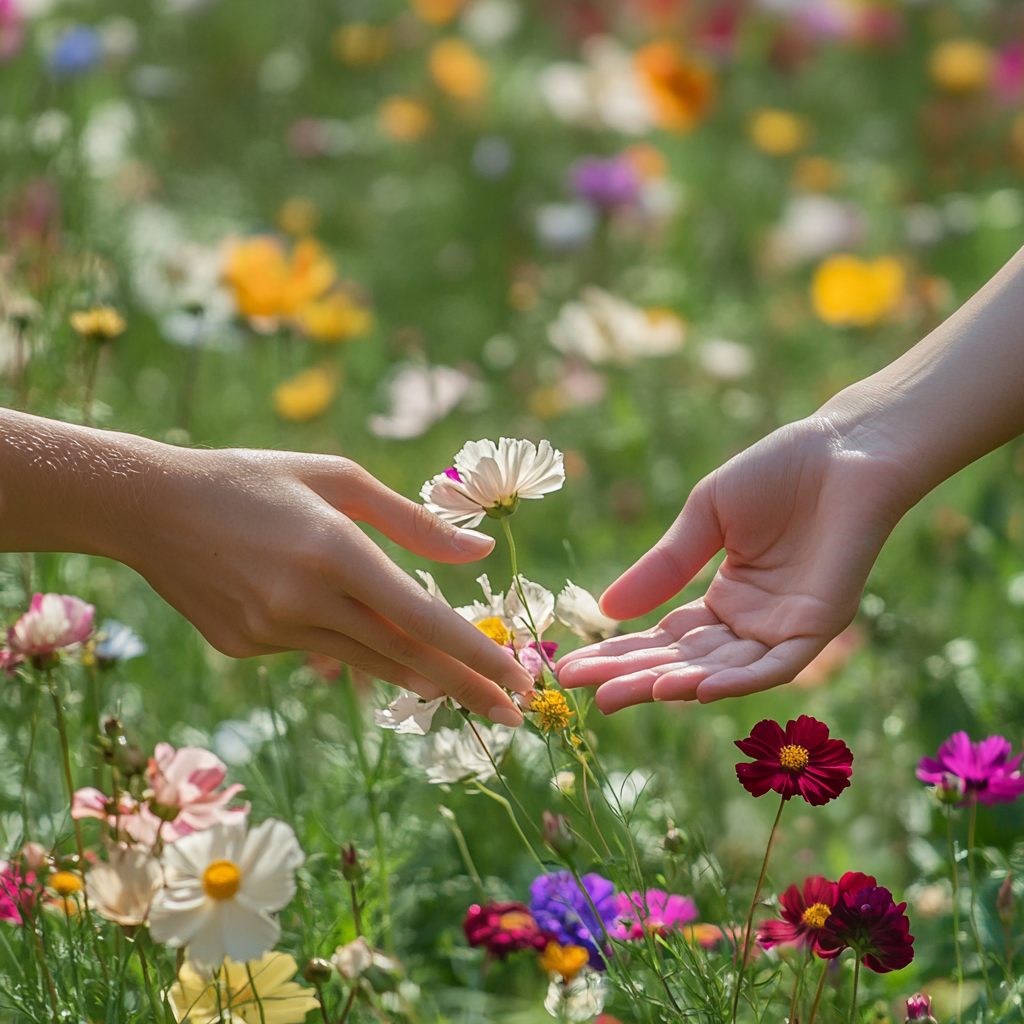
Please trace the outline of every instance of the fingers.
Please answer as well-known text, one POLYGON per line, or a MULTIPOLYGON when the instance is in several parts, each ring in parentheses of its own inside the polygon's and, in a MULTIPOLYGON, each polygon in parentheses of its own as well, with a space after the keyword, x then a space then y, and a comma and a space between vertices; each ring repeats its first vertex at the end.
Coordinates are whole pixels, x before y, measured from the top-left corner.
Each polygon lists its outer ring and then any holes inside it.
POLYGON ((601 610, 610 617, 621 621, 645 614, 667 601, 682 589, 723 545, 722 531, 718 523, 713 502, 713 485, 710 478, 705 478, 691 493, 681 513, 662 539, 606 590, 600 601, 601 610))
MULTIPOLYGON (((350 596, 394 625, 398 633, 419 643, 405 652, 406 658, 393 658, 429 676, 427 668, 439 651, 449 655, 445 665, 452 666, 456 660, 477 675, 494 681, 506 689, 525 692, 533 687, 533 678, 505 650, 438 599, 432 596, 391 562, 357 527, 349 525, 351 532, 324 567, 324 577, 329 588, 340 597, 350 596)), ((324 626, 348 633, 329 622, 321 622, 324 626)), ((439 683, 450 694, 449 686, 439 683)))
POLYGON ((821 637, 798 637, 781 643, 771 649, 760 659, 746 666, 730 667, 709 675, 700 682, 695 691, 696 699, 702 704, 728 697, 748 695, 791 681, 824 647, 821 637))
POLYGON ((391 540, 413 553, 439 562, 462 563, 480 560, 494 549, 494 539, 474 530, 459 528, 437 517, 418 504, 394 492, 366 471, 350 463, 345 468, 345 476, 348 483, 343 494, 331 494, 328 500, 344 513, 377 529, 391 540))

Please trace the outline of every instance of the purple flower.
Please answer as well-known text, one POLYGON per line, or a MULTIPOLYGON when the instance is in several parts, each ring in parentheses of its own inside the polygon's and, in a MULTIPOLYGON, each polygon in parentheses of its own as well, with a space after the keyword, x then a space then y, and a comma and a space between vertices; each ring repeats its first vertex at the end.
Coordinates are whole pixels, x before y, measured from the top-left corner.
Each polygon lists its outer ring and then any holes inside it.
POLYGON ((954 791, 959 786, 966 802, 976 800, 987 805, 1003 802, 1014 802, 1024 790, 1024 778, 1018 768, 1022 755, 1010 759, 1011 745, 1003 736, 991 736, 978 743, 972 743, 967 732, 957 732, 939 747, 936 758, 923 757, 919 763, 916 774, 921 781, 939 787, 945 791, 954 791))
POLYGON ((853 893, 847 892, 840 895, 819 933, 817 955, 824 959, 835 959, 847 948, 853 949, 867 967, 878 973, 886 973, 906 967, 914 958, 914 936, 909 934, 909 922, 905 913, 906 903, 896 905, 889 890, 879 886, 867 886, 853 893))
POLYGON ((578 197, 587 200, 604 209, 610 209, 635 202, 639 198, 640 182, 638 174, 630 162, 621 156, 606 159, 589 155, 579 160, 572 169, 572 187, 578 197))
POLYGON ((614 883, 592 872, 582 877, 586 893, 582 890, 571 873, 566 870, 540 876, 532 883, 530 909, 540 929, 553 932, 561 946, 574 945, 586 948, 590 954, 590 966, 598 970, 605 970, 605 965, 601 949, 606 931, 612 931, 618 912, 614 883))

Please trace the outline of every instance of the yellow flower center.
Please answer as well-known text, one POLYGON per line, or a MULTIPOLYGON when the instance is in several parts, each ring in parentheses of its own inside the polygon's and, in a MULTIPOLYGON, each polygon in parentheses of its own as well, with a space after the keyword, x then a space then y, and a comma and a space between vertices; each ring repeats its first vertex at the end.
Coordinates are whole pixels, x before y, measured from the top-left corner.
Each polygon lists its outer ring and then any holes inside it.
POLYGON ((84 887, 80 876, 70 871, 58 871, 52 875, 49 881, 49 886, 60 896, 66 898, 78 893, 84 887))
POLYGON ((499 924, 501 928, 509 930, 520 929, 529 927, 533 922, 532 916, 528 913, 521 911, 510 911, 500 916, 499 920, 499 924))
POLYGON ((566 728, 573 713, 569 708, 564 695, 557 690, 548 690, 538 691, 527 709, 537 715, 539 726, 546 731, 556 730, 560 731, 566 728))
POLYGON ((782 747, 779 756, 779 762, 782 767, 789 770, 797 771, 801 770, 807 766, 809 759, 809 753, 807 749, 801 746, 793 745, 787 745, 782 747))
POLYGON ((507 645, 511 638, 509 631, 505 625, 499 617, 494 616, 487 618, 476 624, 478 629, 497 643, 502 646, 507 645))
POLYGON ((823 927, 826 921, 831 914, 830 908, 826 905, 820 902, 812 905, 806 909, 802 916, 802 923, 810 928, 819 929, 823 927))
POLYGON ((235 863, 227 860, 214 860, 206 868, 202 877, 204 891, 211 899, 224 900, 232 898, 238 891, 241 879, 240 869, 235 863))

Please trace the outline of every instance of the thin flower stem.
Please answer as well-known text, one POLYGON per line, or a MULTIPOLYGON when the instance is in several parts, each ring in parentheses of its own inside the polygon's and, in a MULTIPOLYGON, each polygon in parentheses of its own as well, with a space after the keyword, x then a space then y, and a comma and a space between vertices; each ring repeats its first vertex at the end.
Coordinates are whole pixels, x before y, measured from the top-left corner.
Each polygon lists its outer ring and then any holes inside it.
POLYGON ((355 979, 353 982, 350 993, 341 1016, 338 1021, 338 1024, 345 1024, 348 1017, 357 993, 357 983, 355 979))
POLYGON ((788 1020, 790 1024, 797 1024, 797 1006, 802 980, 811 955, 809 949, 807 955, 802 959, 799 971, 795 973, 795 977, 788 1020))
POLYGON ((349 884, 352 908, 355 927, 358 936, 362 936, 363 932, 362 927, 361 917, 355 881, 350 881, 349 884))
POLYGON ((251 962, 246 960, 246 969, 251 989, 259 1012, 260 1024, 266 1024, 265 1012, 260 995, 259 995, 251 969, 251 962))
POLYGON ((760 893, 766 874, 771 852, 781 815, 786 803, 786 797, 782 796, 767 844, 766 850, 759 877, 746 922, 744 936, 741 961, 733 1000, 732 1015, 732 1023, 736 1024, 740 996, 745 972, 749 955, 749 942, 753 919, 760 893))
POLYGON ((828 961, 823 961, 821 973, 820 974, 815 996, 808 1021, 808 1024, 814 1024, 814 1020, 819 1006, 823 990, 824 983, 828 966, 828 961))
POLYGON ((589 768, 584 758, 580 755, 576 754, 577 759, 583 768, 582 781, 584 800, 586 806, 590 817, 593 828, 600 839, 609 859, 613 857, 609 846, 605 838, 598 825, 594 811, 590 800, 587 782, 587 778, 590 773, 589 768))
POLYGON ((534 860, 543 872, 547 873, 547 868, 537 854, 519 824, 512 807, 508 800, 491 790, 478 780, 473 781, 478 790, 500 804, 504 807, 516 831, 534 860))
POLYGON ((853 983, 853 987, 849 1015, 849 1024, 854 1024, 857 1004, 857 999, 861 961, 859 953, 855 959, 855 967, 853 983))
POLYGON ((992 990, 977 922, 976 897, 976 878, 974 857, 977 810, 977 801, 976 794, 972 793, 970 808, 968 843, 968 863, 970 883, 970 916, 972 931, 985 984, 989 1008, 993 1003, 992 990))
POLYGON ((101 346, 97 342, 89 341, 86 357, 86 377, 83 404, 83 421, 85 426, 92 426, 92 407, 101 346))
POLYGON ((474 723, 470 719, 466 718, 466 722, 476 737, 492 766, 496 776, 516 806, 526 819, 530 820, 529 815, 505 779, 501 772, 496 760, 487 746, 474 723))
POLYGON ((50 998, 53 1020, 54 1024, 59 1024, 59 1017, 57 995, 52 975, 47 964, 45 952, 40 934, 36 926, 35 916, 31 912, 27 903, 19 909, 28 917, 29 926, 33 936, 35 946, 42 972, 46 982, 50 998))
POLYGON ((322 982, 316 980, 315 984, 320 1011, 321 1016, 324 1024, 330 1024, 328 1017, 323 994, 322 982))
POLYGON ((453 812, 448 808, 444 808, 448 813, 444 815, 454 835, 460 854, 471 877, 483 896, 486 897, 486 890, 474 862, 464 835, 453 812))
POLYGON ((952 823, 952 807, 947 804, 945 808, 947 824, 947 839, 951 870, 953 914, 953 930, 954 946, 957 969, 957 1010, 956 1014, 957 1024, 961 1024, 963 996, 963 977, 962 956, 959 936, 960 932, 959 913, 959 870, 955 852, 952 823))
POLYGON ((160 1022, 164 1020, 164 1016, 153 991, 148 962, 145 952, 140 940, 137 939, 139 959, 143 975, 144 985, 153 1016, 154 1022, 160 1022))

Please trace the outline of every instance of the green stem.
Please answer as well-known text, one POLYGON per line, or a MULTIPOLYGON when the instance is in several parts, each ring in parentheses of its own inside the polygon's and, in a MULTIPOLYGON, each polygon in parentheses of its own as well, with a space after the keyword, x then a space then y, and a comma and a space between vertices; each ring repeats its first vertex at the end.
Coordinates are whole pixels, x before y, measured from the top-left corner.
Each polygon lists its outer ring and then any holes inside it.
POLYGON ((849 1015, 849 1024, 854 1024, 855 1018, 861 961, 861 957, 857 953, 855 961, 855 969, 853 983, 853 987, 849 1015))
POLYGON ((361 916, 356 886, 355 882, 350 881, 349 884, 352 909, 355 928, 358 936, 362 936, 363 932, 362 925, 361 916))
POLYGON ((486 898, 486 890, 473 860, 464 835, 451 808, 442 807, 442 814, 448 822, 467 870, 482 895, 486 898))
POLYGON ((543 872, 547 873, 547 868, 537 854, 519 824, 512 807, 508 800, 491 790, 478 780, 473 780, 478 791, 486 795, 504 807, 517 833, 533 859, 543 872))
POLYGON ((136 943, 138 946, 138 954, 143 975, 144 985, 154 1021, 158 1024, 164 1020, 164 1016, 154 993, 150 976, 148 961, 141 943, 141 937, 136 937, 136 943))
POLYGON ((83 421, 86 426, 92 426, 92 407, 100 353, 100 343, 89 341, 86 359, 86 377, 83 407, 83 421))
POLYGON ((732 1023, 736 1024, 741 989, 749 955, 749 942, 753 919, 761 889, 765 878, 772 848, 777 829, 787 799, 783 795, 772 827, 758 881, 745 925, 742 955, 733 1001, 732 1014, 732 1023))
POLYGON ((977 812, 977 801, 976 794, 972 793, 970 808, 968 843, 968 863, 970 883, 970 916, 972 931, 984 979, 989 1008, 993 1005, 993 999, 990 980, 986 964, 976 917, 976 878, 974 858, 975 835, 977 812))
POLYGON ((513 580, 513 584, 523 607, 530 630, 537 647, 537 652, 548 668, 553 670, 540 643, 540 634, 533 619, 531 610, 527 602, 517 566, 517 557, 515 544, 507 516, 500 519, 509 546, 513 580))
POLYGON ((357 981, 353 980, 351 990, 341 1016, 339 1019, 338 1024, 345 1024, 356 996, 357 992, 357 981))
POLYGON ((251 969, 251 962, 246 961, 246 969, 251 989, 259 1012, 260 1024, 266 1024, 266 1019, 263 1005, 254 980, 251 969))
POLYGON ((822 963, 822 968, 817 987, 816 992, 808 1022, 808 1024, 814 1024, 814 1020, 819 1006, 823 990, 824 983, 829 962, 827 960, 822 963))
POLYGON ((21 909, 28 920, 29 927, 32 933, 37 954, 43 975, 45 979, 50 997, 52 1014, 54 1024, 60 1024, 56 990, 52 976, 47 963, 41 937, 36 925, 35 917, 26 903, 21 909))
POLYGON ((802 980, 811 954, 809 953, 802 959, 799 971, 795 973, 795 978, 791 1001, 789 1017, 789 1024, 797 1024, 797 1004, 802 980))
POLYGON ((962 956, 959 936, 960 932, 959 913, 959 871, 954 844, 952 822, 952 807, 947 804, 945 808, 947 824, 947 840, 951 871, 953 914, 953 932, 955 956, 957 968, 957 1024, 961 1024, 963 996, 963 977, 962 956))

